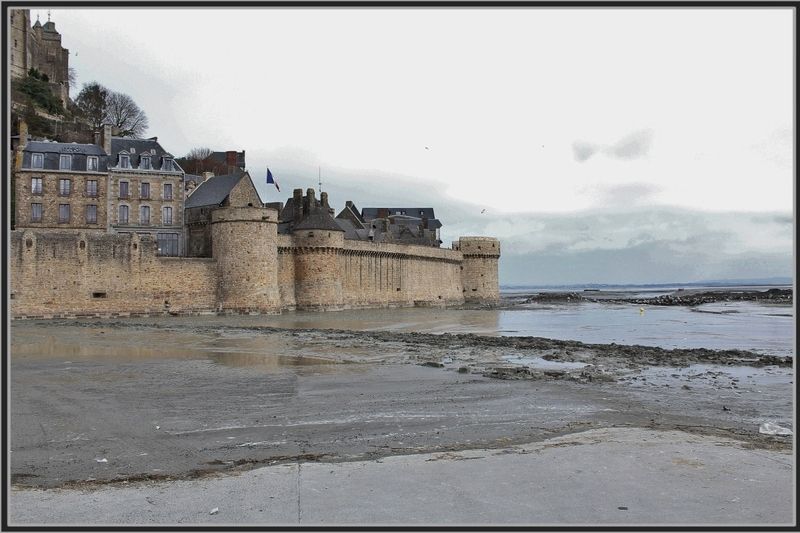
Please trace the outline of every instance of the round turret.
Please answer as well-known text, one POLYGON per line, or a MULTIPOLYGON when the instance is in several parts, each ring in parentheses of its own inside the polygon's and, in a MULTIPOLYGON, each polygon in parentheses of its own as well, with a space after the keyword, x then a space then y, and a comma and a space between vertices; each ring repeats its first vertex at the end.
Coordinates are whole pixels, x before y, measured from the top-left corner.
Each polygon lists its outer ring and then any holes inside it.
POLYGON ((314 189, 308 189, 307 194, 303 199, 303 218, 294 227, 292 233, 294 256, 296 309, 334 309, 341 308, 344 302, 340 261, 339 257, 344 246, 344 232, 338 225, 329 212, 325 193, 319 206, 314 197, 314 189))
POLYGON ((254 207, 229 207, 212 210, 212 253, 217 262, 219 275, 218 298, 220 310, 226 310, 265 312, 277 312, 280 306, 277 271, 277 211, 273 209, 254 207))
POLYGON ((295 266, 295 293, 297 309, 337 309, 343 305, 342 277, 339 257, 344 245, 344 233, 341 229, 301 228, 292 232, 295 266))
POLYGON ((500 253, 500 243, 498 239, 487 237, 461 237, 458 242, 458 249, 462 252, 463 258, 461 274, 465 302, 495 303, 499 301, 499 289, 498 264, 500 253))

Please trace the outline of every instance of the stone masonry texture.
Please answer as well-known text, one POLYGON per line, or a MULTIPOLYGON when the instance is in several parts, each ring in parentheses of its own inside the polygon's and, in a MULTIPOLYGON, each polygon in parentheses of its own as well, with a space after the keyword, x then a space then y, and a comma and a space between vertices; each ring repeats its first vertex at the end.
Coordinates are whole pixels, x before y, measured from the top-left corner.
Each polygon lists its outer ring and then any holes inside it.
POLYGON ((272 313, 293 309, 325 310, 396 306, 442 306, 473 302, 495 303, 499 298, 498 273, 500 241, 486 237, 462 237, 453 250, 426 246, 344 240, 341 232, 322 230, 301 230, 289 235, 277 235, 277 210, 258 207, 224 207, 212 210, 211 230, 213 243, 213 258, 177 258, 157 256, 156 241, 148 235, 98 233, 90 231, 56 232, 28 228, 12 231, 9 261, 11 288, 10 310, 13 318, 36 317, 222 312, 272 313))

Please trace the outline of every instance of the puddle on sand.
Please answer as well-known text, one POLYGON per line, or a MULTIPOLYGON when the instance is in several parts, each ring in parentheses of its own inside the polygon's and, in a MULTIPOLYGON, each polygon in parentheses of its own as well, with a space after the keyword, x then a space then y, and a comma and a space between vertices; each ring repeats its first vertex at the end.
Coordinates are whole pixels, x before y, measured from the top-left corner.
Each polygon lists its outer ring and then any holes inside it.
POLYGON ((87 362, 142 363, 157 360, 184 360, 209 361, 213 364, 231 368, 248 368, 261 372, 280 372, 288 370, 296 372, 322 372, 353 371, 357 365, 344 365, 328 358, 302 353, 296 343, 288 343, 284 337, 248 332, 205 332, 128 328, 59 326, 48 330, 46 325, 23 324, 16 328, 11 347, 12 362, 28 360, 47 360, 60 364, 67 362, 87 362))
POLYGON ((540 357, 525 357, 508 355, 503 357, 504 360, 512 364, 546 370, 562 370, 577 369, 586 367, 587 363, 556 361, 547 360, 540 357))
POLYGON ((215 363, 220 365, 232 367, 245 367, 252 368, 264 371, 275 371, 288 368, 301 367, 314 367, 318 370, 325 370, 325 366, 331 367, 337 365, 334 361, 317 357, 301 356, 292 356, 246 353, 214 353, 209 355, 209 359, 215 363))
POLYGON ((774 366, 757 367, 702 364, 695 364, 685 367, 649 367, 627 377, 634 383, 638 381, 645 381, 650 385, 660 386, 667 385, 675 385, 676 381, 695 387, 703 387, 745 389, 756 389, 760 386, 764 386, 780 384, 792 384, 794 376, 792 370, 774 366))

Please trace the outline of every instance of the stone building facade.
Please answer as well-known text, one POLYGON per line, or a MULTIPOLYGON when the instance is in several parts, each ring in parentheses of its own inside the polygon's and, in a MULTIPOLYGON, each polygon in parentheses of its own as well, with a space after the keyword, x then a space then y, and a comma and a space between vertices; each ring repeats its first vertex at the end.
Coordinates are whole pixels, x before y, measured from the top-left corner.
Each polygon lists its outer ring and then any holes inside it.
POLYGON ((164 150, 155 137, 147 139, 137 139, 110 137, 110 128, 105 126, 100 142, 109 155, 108 192, 109 231, 113 233, 136 233, 141 236, 150 235, 157 241, 160 255, 181 256, 184 248, 183 225, 184 188, 183 179, 183 170, 176 164, 172 155, 164 150))
POLYGON ((89 144, 24 141, 18 148, 14 185, 15 191, 15 227, 44 230, 81 230, 103 232, 107 231, 107 155, 98 145, 89 144))

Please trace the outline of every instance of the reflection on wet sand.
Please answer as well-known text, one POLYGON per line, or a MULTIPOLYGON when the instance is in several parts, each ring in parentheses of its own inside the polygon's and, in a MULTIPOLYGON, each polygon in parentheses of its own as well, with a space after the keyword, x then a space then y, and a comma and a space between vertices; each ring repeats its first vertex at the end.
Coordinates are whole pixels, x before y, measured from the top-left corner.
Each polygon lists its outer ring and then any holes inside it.
POLYGON ((313 366, 315 371, 333 371, 336 363, 330 360, 321 358, 304 356, 289 356, 266 354, 242 353, 211 353, 209 356, 210 360, 217 364, 232 367, 244 367, 253 368, 261 370, 270 370, 277 371, 284 368, 306 367, 313 366))

